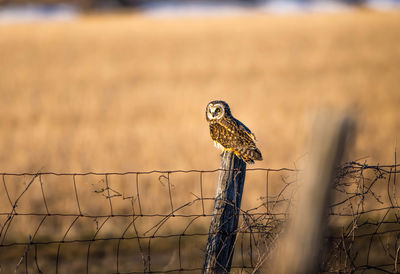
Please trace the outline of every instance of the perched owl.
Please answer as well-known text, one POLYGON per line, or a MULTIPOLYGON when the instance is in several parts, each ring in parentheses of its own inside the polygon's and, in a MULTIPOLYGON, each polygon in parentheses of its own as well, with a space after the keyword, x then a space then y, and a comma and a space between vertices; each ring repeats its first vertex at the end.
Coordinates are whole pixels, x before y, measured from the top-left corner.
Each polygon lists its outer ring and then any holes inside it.
POLYGON ((232 116, 229 106, 225 101, 211 101, 206 108, 206 119, 209 123, 211 137, 214 141, 215 146, 223 150, 229 150, 234 152, 237 156, 242 158, 245 162, 254 164, 254 160, 262 160, 262 156, 260 151, 256 146, 255 141, 256 139, 254 134, 243 124, 232 116))

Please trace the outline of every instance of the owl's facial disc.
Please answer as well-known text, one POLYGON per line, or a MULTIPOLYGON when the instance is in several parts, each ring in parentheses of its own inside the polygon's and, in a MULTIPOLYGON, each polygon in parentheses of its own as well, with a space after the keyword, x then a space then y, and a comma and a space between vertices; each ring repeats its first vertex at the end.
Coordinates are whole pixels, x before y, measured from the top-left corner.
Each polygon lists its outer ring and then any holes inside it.
POLYGON ((208 108, 207 116, 210 120, 214 120, 222 118, 224 114, 224 109, 222 105, 220 104, 210 104, 208 108))

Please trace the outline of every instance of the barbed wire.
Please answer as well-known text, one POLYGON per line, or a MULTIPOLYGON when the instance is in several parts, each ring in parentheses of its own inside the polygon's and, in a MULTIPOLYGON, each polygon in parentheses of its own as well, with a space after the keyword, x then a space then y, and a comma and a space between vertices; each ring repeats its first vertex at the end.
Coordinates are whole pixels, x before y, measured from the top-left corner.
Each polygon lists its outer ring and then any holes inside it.
MULTIPOLYGON (((1 173, 0 194, 0 272, 8 273, 15 272, 59 273, 63 272, 140 273, 201 272, 212 212, 215 190, 219 169, 209 170, 161 170, 126 172, 109 172, 65 173, 49 172, 27 173, 1 173)), ((398 165, 369 165, 357 162, 349 162, 338 168, 334 191, 334 198, 329 210, 331 232, 326 241, 330 247, 324 256, 320 271, 333 272, 351 272, 372 269, 390 273, 400 272, 400 212, 398 192, 398 165)), ((300 170, 287 168, 273 169, 256 168, 247 170, 247 177, 235 252, 232 269, 239 272, 250 273, 258 271, 273 249, 288 215, 290 206, 296 202, 293 196, 301 182, 300 170)))

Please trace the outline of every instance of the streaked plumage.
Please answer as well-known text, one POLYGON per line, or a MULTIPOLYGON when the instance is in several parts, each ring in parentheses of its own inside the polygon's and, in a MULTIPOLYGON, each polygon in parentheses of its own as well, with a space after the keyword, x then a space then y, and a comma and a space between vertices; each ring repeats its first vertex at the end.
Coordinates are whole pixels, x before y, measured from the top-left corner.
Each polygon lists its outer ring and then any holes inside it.
POLYGON ((206 119, 209 123, 211 137, 217 147, 223 150, 232 150, 237 156, 242 158, 246 163, 254 163, 254 160, 262 160, 262 156, 260 150, 257 148, 255 143, 256 139, 254 134, 242 123, 233 117, 228 104, 223 101, 212 101, 207 105, 206 112, 206 119))

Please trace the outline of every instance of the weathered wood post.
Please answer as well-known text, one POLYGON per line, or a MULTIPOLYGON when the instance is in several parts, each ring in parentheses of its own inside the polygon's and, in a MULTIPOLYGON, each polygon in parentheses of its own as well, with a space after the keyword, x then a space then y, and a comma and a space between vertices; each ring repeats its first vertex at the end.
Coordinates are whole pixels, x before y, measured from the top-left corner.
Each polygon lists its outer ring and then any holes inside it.
POLYGON ((349 138, 351 139, 354 125, 352 119, 343 115, 335 115, 322 112, 315 124, 310 144, 308 165, 298 184, 297 201, 297 207, 292 208, 286 232, 274 252, 271 264, 265 267, 263 273, 290 274, 303 274, 318 273, 323 245, 323 238, 326 233, 328 221, 328 216, 327 211, 329 203, 336 171, 341 162, 346 150, 349 138))
POLYGON ((222 156, 221 167, 218 179, 218 183, 215 200, 213 214, 209 231, 209 235, 204 265, 203 268, 203 273, 229 273, 231 268, 238 225, 242 195, 244 186, 246 169, 246 164, 243 160, 238 158, 233 152, 225 151, 222 156))

